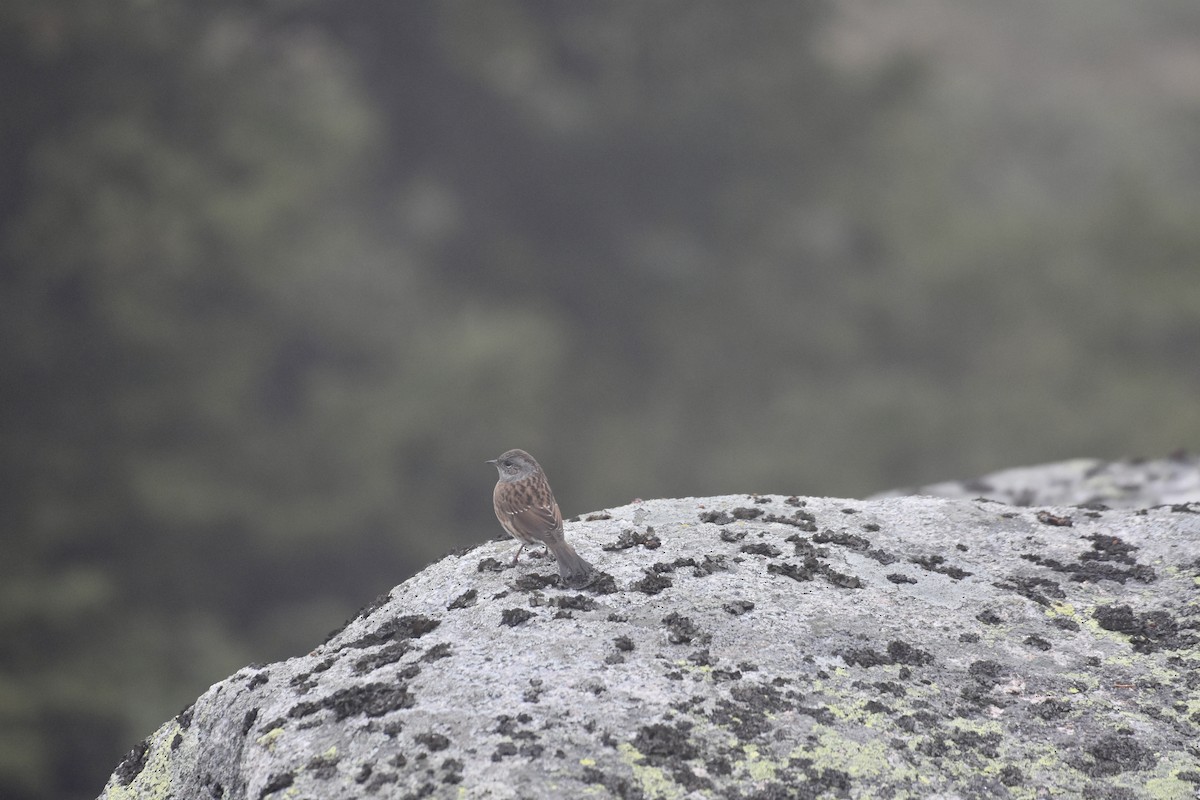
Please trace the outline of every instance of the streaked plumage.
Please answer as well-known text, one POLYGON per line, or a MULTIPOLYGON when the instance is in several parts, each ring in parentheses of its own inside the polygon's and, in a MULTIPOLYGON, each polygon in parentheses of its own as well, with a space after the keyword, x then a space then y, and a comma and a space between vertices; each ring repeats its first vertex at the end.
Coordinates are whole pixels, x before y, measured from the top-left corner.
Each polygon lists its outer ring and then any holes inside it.
POLYGON ((499 476, 493 495, 495 513, 503 528, 523 545, 514 558, 515 563, 525 545, 544 544, 557 561, 560 576, 569 585, 575 586, 585 584, 593 571, 592 565, 582 558, 565 539, 561 513, 545 475, 537 461, 528 453, 519 449, 513 449, 488 462, 496 466, 499 476))

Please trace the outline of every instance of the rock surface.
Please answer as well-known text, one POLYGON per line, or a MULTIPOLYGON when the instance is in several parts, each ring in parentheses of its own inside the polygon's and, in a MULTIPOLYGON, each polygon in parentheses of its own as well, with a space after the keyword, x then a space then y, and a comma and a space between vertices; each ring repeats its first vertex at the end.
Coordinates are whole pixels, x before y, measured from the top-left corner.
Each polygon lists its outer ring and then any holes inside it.
POLYGON ((1200 500, 1200 457, 1181 454, 1172 458, 1154 461, 1140 460, 1108 462, 1091 459, 1079 459, 1040 466, 1010 469, 965 482, 953 481, 882 493, 874 498, 914 495, 945 497, 986 498, 1020 506, 1051 505, 1103 504, 1111 508, 1141 508, 1164 504, 1178 504, 1200 500))
MULTIPOLYGON (((985 481, 993 492, 1024 491, 1091 505, 1030 508, 965 497, 888 497, 870 501, 747 495, 640 502, 568 523, 567 536, 604 574, 584 591, 560 590, 550 561, 534 559, 510 567, 511 542, 494 542, 442 559, 391 591, 306 656, 240 671, 212 688, 127 755, 108 782, 103 798, 127 798, 628 798, 990 797, 1194 798, 1200 787, 1200 490, 1152 508, 1116 509, 1096 504, 1091 481, 1111 467, 1055 464, 985 481)), ((1170 469, 1200 477, 1200 466, 1177 461, 1122 466, 1120 482, 1170 469)))

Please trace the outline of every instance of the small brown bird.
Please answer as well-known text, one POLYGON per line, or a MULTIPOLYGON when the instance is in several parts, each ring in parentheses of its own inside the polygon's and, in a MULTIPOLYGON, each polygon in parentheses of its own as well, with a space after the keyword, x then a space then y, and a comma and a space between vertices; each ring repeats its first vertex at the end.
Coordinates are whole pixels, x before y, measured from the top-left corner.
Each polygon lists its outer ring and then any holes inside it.
POLYGON ((556 559, 560 576, 568 586, 579 586, 585 584, 593 571, 592 565, 582 558, 565 539, 562 515, 545 475, 537 461, 528 452, 514 448, 485 463, 493 464, 498 470, 499 478, 493 493, 494 511, 502 527, 521 544, 513 561, 514 565, 525 546, 542 543, 556 559))

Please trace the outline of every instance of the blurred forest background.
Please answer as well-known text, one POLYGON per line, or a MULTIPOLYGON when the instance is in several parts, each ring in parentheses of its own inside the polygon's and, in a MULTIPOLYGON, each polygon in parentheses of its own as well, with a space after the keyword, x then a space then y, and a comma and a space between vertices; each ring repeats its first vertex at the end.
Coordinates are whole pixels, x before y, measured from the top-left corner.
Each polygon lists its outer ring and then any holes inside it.
POLYGON ((0 8, 0 796, 14 800, 94 797, 125 750, 242 664, 302 654, 356 609, 450 549, 498 535, 489 500, 495 472, 482 461, 517 445, 538 455, 568 516, 645 497, 760 491, 844 496, 1075 456, 1161 455, 1200 443, 1200 5, 1193 0, 718 2, 679 0, 573 3, 538 0, 284 0, 252 4, 222 0, 8 0, 0 8))

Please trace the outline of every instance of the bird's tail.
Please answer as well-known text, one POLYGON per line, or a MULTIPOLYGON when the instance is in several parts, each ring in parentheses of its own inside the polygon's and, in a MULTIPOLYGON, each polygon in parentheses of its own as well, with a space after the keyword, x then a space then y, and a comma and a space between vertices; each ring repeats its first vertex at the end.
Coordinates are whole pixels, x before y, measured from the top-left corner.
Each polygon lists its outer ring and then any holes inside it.
POLYGON ((568 542, 564 540, 547 545, 557 561, 559 575, 568 586, 577 587, 585 585, 590 578, 594 570, 593 566, 578 554, 568 542))

